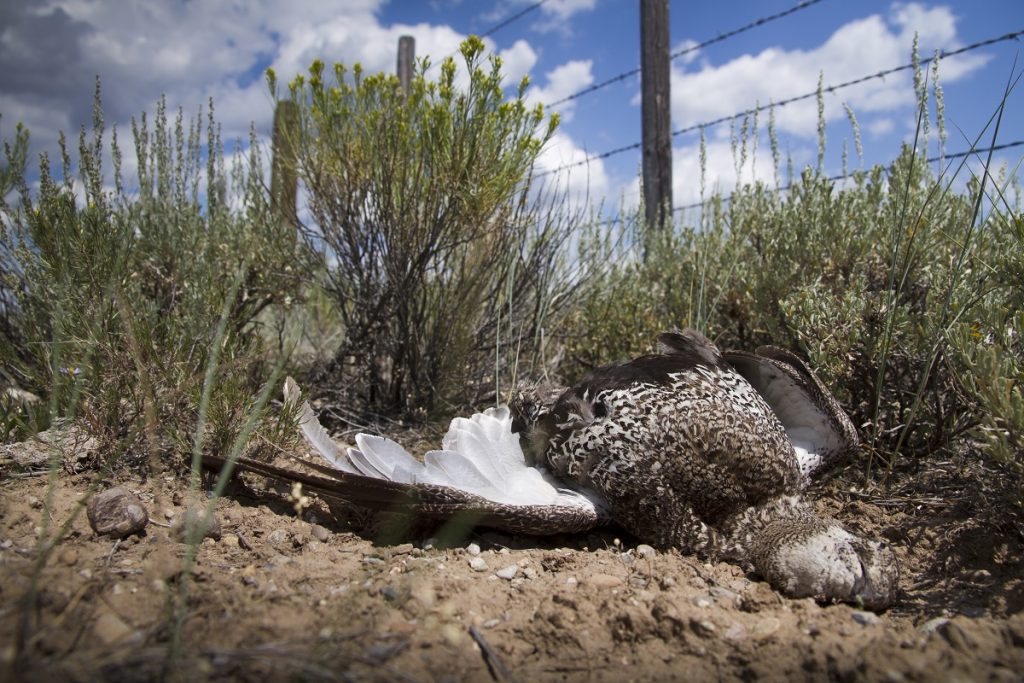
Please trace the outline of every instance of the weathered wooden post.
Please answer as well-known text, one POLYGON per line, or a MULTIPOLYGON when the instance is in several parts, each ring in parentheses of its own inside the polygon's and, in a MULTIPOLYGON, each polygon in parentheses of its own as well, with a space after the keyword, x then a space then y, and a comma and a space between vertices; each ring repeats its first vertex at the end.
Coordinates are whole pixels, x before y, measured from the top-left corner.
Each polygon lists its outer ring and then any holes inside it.
POLYGON ((413 36, 400 36, 398 47, 397 66, 397 74, 404 93, 408 93, 411 81, 414 63, 415 53, 415 40, 413 36))
POLYGON ((640 0, 641 37, 642 117, 643 157, 642 166, 646 221, 650 228, 661 229, 670 224, 672 207, 672 154, 671 143, 669 17, 668 0, 640 0))
POLYGON ((271 193, 271 212, 280 220, 298 228, 297 209, 297 150, 299 131, 299 112, 295 102, 282 100, 277 103, 274 116, 272 147, 271 193))

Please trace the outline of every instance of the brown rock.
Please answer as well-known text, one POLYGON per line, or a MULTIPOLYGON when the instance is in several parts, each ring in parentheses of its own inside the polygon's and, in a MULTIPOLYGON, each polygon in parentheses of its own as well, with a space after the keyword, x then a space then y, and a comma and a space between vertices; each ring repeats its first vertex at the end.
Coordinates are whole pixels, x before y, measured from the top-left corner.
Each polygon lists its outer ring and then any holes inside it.
MULTIPOLYGON (((177 516, 172 526, 172 533, 177 540, 185 542, 192 528, 198 526, 203 520, 206 513, 205 507, 192 506, 188 508, 185 512, 177 516)), ((221 522, 216 513, 211 513, 204 529, 195 535, 199 538, 211 538, 217 540, 221 539, 221 522)))
POLYGON ((98 494, 91 499, 87 506, 87 515, 90 525, 97 534, 123 538, 142 531, 148 523, 148 512, 139 499, 121 487, 115 487, 98 494))
POLYGON ((617 576, 606 574, 595 574, 586 579, 587 584, 598 588, 605 589, 614 588, 623 585, 623 579, 617 576))
POLYGON ((95 621, 93 632, 106 645, 123 644, 139 639, 139 633, 133 629, 114 613, 106 610, 95 621))

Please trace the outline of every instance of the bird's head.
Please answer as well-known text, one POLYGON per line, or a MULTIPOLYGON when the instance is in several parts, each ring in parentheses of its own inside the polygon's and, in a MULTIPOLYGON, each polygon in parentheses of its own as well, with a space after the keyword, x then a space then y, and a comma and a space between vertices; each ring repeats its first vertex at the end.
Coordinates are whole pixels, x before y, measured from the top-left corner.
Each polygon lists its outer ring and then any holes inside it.
POLYGON ((752 548, 752 558, 757 569, 777 590, 793 598, 812 597, 819 600, 848 602, 873 610, 886 609, 895 599, 899 575, 898 563, 892 550, 883 542, 862 539, 847 531, 833 520, 810 517, 776 519, 763 530, 752 548))

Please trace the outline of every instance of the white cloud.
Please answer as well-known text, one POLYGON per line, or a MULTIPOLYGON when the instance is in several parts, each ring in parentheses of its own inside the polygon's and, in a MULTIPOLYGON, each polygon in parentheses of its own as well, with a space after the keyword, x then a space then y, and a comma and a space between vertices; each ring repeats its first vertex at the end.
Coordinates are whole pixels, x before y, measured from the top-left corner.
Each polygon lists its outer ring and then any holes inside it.
POLYGON ((503 77, 503 84, 507 86, 517 86, 523 77, 530 73, 537 60, 537 54, 526 40, 517 40, 511 47, 497 52, 503 63, 502 73, 503 77))
POLYGON ((681 52, 687 51, 675 59, 680 60, 683 65, 689 64, 699 57, 702 51, 694 49, 699 43, 695 40, 691 39, 686 39, 671 49, 671 54, 675 55, 681 52))
MULTIPOLYGON (((315 57, 328 62, 361 63, 367 72, 394 72, 398 37, 413 35, 418 56, 430 55, 435 64, 456 51, 465 35, 446 25, 381 25, 376 15, 383 0, 354 0, 338 5, 307 0, 262 0, 246 3, 180 3, 167 0, 142 3, 112 3, 99 0, 13 0, 0 7, 0 108, 6 125, 23 120, 33 133, 33 149, 54 149, 58 129, 74 137, 79 125, 90 121, 95 74, 102 76, 104 114, 108 124, 118 123, 124 142, 131 117, 152 109, 163 94, 172 112, 180 106, 190 115, 213 98, 225 141, 247 137, 251 122, 263 136, 269 134, 274 107, 263 78, 264 68, 273 66, 283 87, 296 73, 305 72, 315 57)), ((537 54, 528 42, 520 39, 500 52, 508 85, 514 85, 536 65, 537 54)), ((487 50, 494 52, 497 44, 486 38, 487 50)), ((467 82, 462 68, 458 82, 467 82)))
MULTIPOLYGON (((678 61, 672 64, 672 110, 674 127, 679 128, 726 116, 752 107, 815 91, 820 70, 826 86, 843 82, 909 62, 911 45, 915 31, 919 37, 922 57, 929 57, 933 48, 957 47, 955 18, 947 7, 928 8, 912 3, 898 6, 887 20, 878 14, 850 22, 839 28, 820 47, 809 50, 786 50, 772 47, 757 54, 744 55, 716 67, 704 59, 697 71, 689 71, 678 61)), ((826 119, 843 118, 842 102, 848 102, 856 112, 887 112, 913 104, 912 74, 908 70, 825 94, 826 119)), ((778 109, 776 122, 779 130, 801 136, 816 136, 817 106, 813 97, 778 109)), ((967 54, 943 60, 939 69, 943 80, 950 83, 986 64, 987 56, 967 54)))
MULTIPOLYGON (((706 143, 705 198, 718 191, 728 195, 740 182, 746 183, 756 181, 773 184, 775 179, 770 151, 763 145, 756 150, 748 146, 746 158, 737 176, 738 151, 735 156, 730 141, 710 141, 706 143)), ((673 203, 677 206, 690 204, 700 201, 700 181, 701 177, 699 144, 675 148, 673 152, 673 203)))
POLYGON ((557 190, 566 193, 569 201, 576 208, 596 204, 603 201, 608 192, 610 185, 603 160, 597 159, 587 160, 589 153, 581 148, 564 132, 556 131, 537 159, 535 166, 535 174, 551 173, 540 178, 544 183, 553 183, 557 190))
POLYGON ((573 15, 582 11, 591 11, 596 5, 596 0, 549 0, 541 8, 544 13, 551 15, 562 21, 569 19, 573 15))
POLYGON ((543 15, 542 19, 532 24, 531 28, 540 32, 558 31, 564 33, 571 33, 571 25, 569 21, 573 15, 583 11, 591 11, 596 5, 596 0, 548 0, 541 8, 543 15))
MULTIPOLYGON (((568 96, 593 83, 592 66, 592 60, 573 60, 561 65, 545 74, 547 84, 543 86, 532 86, 527 93, 527 100, 530 104, 543 103, 547 106, 568 96)), ((571 120, 575 110, 576 100, 571 100, 554 106, 566 122, 571 120)))
POLYGON ((879 137, 886 135, 894 130, 895 126, 893 119, 887 117, 873 120, 868 123, 867 128, 870 134, 874 136, 879 137))

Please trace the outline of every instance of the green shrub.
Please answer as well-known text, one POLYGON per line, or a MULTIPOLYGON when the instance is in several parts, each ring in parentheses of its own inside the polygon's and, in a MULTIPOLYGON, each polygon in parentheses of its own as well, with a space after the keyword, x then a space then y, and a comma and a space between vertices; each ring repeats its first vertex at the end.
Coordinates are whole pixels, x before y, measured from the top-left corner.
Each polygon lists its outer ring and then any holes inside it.
POLYGON ((270 214, 263 186, 258 146, 252 143, 247 156, 235 156, 228 170, 212 107, 188 121, 180 111, 170 120, 162 100, 152 121, 145 115, 131 126, 139 175, 125 184, 116 129, 106 150, 98 90, 91 135, 80 132, 76 175, 63 135, 60 141, 60 169, 55 173, 46 154, 40 158, 38 191, 33 191, 22 172, 15 173, 16 201, 6 195, 0 204, 0 289, 3 293, 0 356, 7 371, 4 382, 38 394, 49 407, 48 418, 77 415, 96 433, 123 442, 125 436, 142 437, 151 455, 174 447, 187 452, 218 318, 227 302, 228 319, 220 350, 219 384, 210 401, 212 448, 223 448, 237 430, 238 416, 264 381, 266 353, 273 350, 260 333, 260 312, 297 288, 295 276, 287 273, 293 260, 294 233, 270 214), (107 150, 113 163, 111 186, 105 184, 101 160, 107 150))
POLYGON ((299 74, 289 87, 299 111, 298 172, 308 191, 309 224, 304 228, 306 251, 323 266, 325 287, 337 306, 343 332, 328 373, 320 378, 346 390, 343 402, 365 406, 377 412, 406 414, 480 402, 514 380, 516 373, 539 362, 543 332, 564 284, 558 259, 573 227, 567 211, 539 211, 529 170, 558 123, 555 115, 544 124, 542 108, 527 109, 523 97, 527 82, 524 78, 514 99, 503 99, 499 58, 492 57, 487 68, 482 63, 483 42, 471 37, 461 45, 469 82, 463 90, 456 82, 456 64, 450 57, 441 64, 439 81, 426 80, 427 62, 420 63, 407 93, 403 92, 396 77, 382 74, 365 76, 357 64, 350 75, 343 64, 334 65, 332 84, 325 82, 323 63, 315 60, 307 78, 299 74))
POLYGON ((972 182, 964 194, 955 194, 929 174, 926 163, 908 147, 889 168, 875 167, 842 190, 808 170, 787 193, 757 185, 738 188, 727 200, 716 196, 705 207, 700 225, 649 234, 642 225, 617 249, 591 242, 582 258, 619 264, 585 285, 573 329, 565 335, 570 357, 586 367, 621 358, 650 346, 659 329, 696 325, 724 347, 751 348, 764 343, 785 346, 806 356, 847 407, 868 442, 889 462, 894 451, 923 454, 947 447, 978 426, 1011 457, 1020 457, 1021 300, 1020 218, 1005 206, 976 217, 973 206, 982 188, 972 182))

